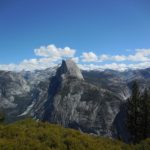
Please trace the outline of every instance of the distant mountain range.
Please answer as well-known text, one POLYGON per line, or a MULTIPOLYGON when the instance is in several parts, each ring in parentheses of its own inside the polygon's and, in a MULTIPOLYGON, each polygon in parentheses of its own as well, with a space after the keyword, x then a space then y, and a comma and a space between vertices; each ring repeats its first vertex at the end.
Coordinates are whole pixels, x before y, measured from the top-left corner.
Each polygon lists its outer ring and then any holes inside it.
POLYGON ((26 71, 18 72, 4 71, 0 71, 0 111, 5 113, 6 118, 6 122, 13 122, 22 118, 31 117, 40 120, 60 124, 66 127, 74 128, 87 133, 91 134, 107 136, 112 137, 118 137, 124 140, 124 141, 128 141, 129 136, 128 132, 125 127, 124 123, 126 118, 126 100, 130 97, 131 93, 131 86, 133 81, 136 79, 140 86, 141 92, 147 87, 149 88, 150 84, 150 68, 141 70, 129 70, 122 72, 115 71, 111 70, 97 71, 80 71, 76 64, 71 60, 62 61, 62 65, 54 68, 49 68, 45 70, 37 70, 32 72, 26 71))

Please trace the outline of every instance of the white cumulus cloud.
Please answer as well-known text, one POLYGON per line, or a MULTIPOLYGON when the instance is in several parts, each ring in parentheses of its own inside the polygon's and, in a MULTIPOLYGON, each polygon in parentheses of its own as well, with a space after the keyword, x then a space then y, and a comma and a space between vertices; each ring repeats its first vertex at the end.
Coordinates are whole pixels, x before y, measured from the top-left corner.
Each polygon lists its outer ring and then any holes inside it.
POLYGON ((41 46, 41 47, 34 50, 35 54, 35 55, 45 57, 50 57, 54 59, 59 59, 63 57, 72 57, 74 56, 76 51, 75 50, 68 47, 62 48, 58 48, 54 45, 49 45, 47 46, 41 46))
POLYGON ((95 62, 99 59, 98 58, 95 53, 91 52, 86 52, 82 53, 82 56, 81 57, 83 62, 95 62))
POLYGON ((98 59, 100 63, 101 62, 106 61, 110 59, 108 55, 104 54, 103 54, 101 55, 100 55, 98 59))
POLYGON ((94 52, 90 52, 86 53, 87 52, 82 53, 82 61, 85 62, 103 62, 108 61, 121 62, 125 61, 138 62, 145 62, 150 61, 150 49, 136 49, 134 54, 125 56, 126 55, 109 55, 103 54, 98 57, 97 56, 94 52))
POLYGON ((0 70, 12 70, 10 71, 16 70, 14 71, 28 70, 45 69, 45 68, 52 67, 58 64, 61 60, 62 59, 68 58, 72 58, 75 62, 77 62, 79 61, 78 57, 74 57, 76 50, 72 49, 68 47, 63 48, 59 48, 54 45, 49 45, 47 46, 41 46, 41 47, 34 50, 34 52, 36 56, 40 56, 40 58, 26 59, 21 62, 18 64, 0 64, 0 70))
POLYGON ((129 55, 127 58, 127 60, 132 61, 138 61, 136 62, 140 61, 143 62, 150 61, 150 49, 136 49, 136 53, 133 55, 129 55))
POLYGON ((123 55, 114 55, 116 56, 112 56, 110 59, 113 61, 119 61, 117 62, 122 61, 126 61, 127 59, 127 57, 123 55))

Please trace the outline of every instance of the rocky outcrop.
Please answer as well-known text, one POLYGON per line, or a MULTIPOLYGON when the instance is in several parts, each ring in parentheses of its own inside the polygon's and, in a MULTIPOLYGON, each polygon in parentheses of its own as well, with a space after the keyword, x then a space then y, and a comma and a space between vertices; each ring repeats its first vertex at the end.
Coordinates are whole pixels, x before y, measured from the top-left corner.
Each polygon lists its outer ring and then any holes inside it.
POLYGON ((69 59, 65 61, 65 60, 62 61, 62 65, 61 65, 59 69, 58 67, 57 74, 57 75, 62 77, 62 79, 64 79, 68 77, 72 77, 80 80, 84 80, 84 79, 79 68, 77 66, 73 60, 69 59))
POLYGON ((49 94, 47 102, 45 104, 43 119, 41 120, 60 124, 66 127, 69 127, 81 130, 81 131, 98 135, 111 136, 112 134, 112 126, 114 119, 116 115, 119 111, 119 107, 123 100, 121 96, 115 94, 111 91, 102 87, 101 85, 97 86, 84 80, 84 79, 80 71, 74 63, 70 60, 66 62, 64 60, 61 65, 58 69, 56 75, 52 78, 51 83, 49 87, 49 94))

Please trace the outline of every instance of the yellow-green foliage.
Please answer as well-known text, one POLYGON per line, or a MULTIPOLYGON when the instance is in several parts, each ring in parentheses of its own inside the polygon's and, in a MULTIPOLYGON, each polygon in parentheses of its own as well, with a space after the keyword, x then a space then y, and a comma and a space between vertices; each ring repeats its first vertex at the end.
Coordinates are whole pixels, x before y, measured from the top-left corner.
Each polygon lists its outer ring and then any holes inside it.
POLYGON ((91 136, 87 134, 83 134, 78 131, 64 128, 58 125, 54 125, 47 123, 37 122, 33 120, 29 119, 21 121, 8 125, 0 125, 0 150, 142 150, 149 150, 150 148, 150 140, 148 139, 144 141, 137 145, 128 145, 116 140, 113 140, 106 138, 91 136))

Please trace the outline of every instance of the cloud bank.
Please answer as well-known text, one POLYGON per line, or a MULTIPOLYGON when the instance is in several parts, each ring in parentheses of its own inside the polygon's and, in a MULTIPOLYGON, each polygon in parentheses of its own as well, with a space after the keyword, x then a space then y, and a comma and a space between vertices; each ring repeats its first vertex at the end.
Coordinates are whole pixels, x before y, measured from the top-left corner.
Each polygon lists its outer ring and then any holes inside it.
POLYGON ((59 48, 52 44, 47 46, 42 46, 39 48, 34 49, 35 57, 36 58, 30 59, 26 59, 24 60, 18 64, 0 64, 0 70, 20 71, 23 70, 30 70, 30 71, 38 69, 45 69, 51 67, 53 67, 60 63, 62 59, 71 59, 75 61, 81 69, 86 70, 101 70, 110 69, 114 70, 123 71, 129 69, 142 69, 150 67, 150 49, 136 49, 134 50, 134 54, 126 55, 121 55, 119 54, 115 55, 111 55, 101 54, 99 55, 91 51, 92 52, 83 52, 80 56, 76 56, 76 50, 69 47, 59 48))
POLYGON ((72 58, 75 62, 78 62, 78 58, 76 57, 74 57, 76 50, 72 49, 68 47, 63 48, 59 48, 52 44, 47 46, 42 46, 39 48, 34 49, 35 57, 39 56, 37 57, 39 58, 27 59, 24 60, 18 64, 0 64, 0 70, 7 70, 14 71, 28 70, 30 71, 38 69, 45 69, 47 68, 56 66, 62 59, 72 58))
POLYGON ((138 62, 145 62, 150 61, 150 49, 137 49, 136 48, 135 53, 134 55, 127 55, 129 56, 121 55, 113 55, 115 56, 103 54, 99 56, 98 57, 95 53, 91 52, 86 52, 82 53, 82 56, 81 57, 83 62, 97 62, 112 61, 121 62, 125 61, 138 62))

